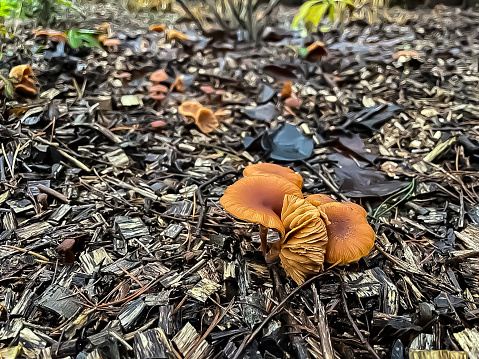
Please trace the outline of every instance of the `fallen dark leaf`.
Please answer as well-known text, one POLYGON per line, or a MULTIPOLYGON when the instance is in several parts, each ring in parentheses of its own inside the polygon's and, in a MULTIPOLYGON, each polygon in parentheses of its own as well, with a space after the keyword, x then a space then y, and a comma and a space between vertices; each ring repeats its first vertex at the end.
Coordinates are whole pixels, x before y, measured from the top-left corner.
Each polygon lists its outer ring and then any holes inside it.
POLYGON ((274 104, 270 102, 266 103, 266 104, 254 107, 243 108, 243 113, 251 119, 256 120, 264 121, 269 123, 277 116, 279 112, 274 104))

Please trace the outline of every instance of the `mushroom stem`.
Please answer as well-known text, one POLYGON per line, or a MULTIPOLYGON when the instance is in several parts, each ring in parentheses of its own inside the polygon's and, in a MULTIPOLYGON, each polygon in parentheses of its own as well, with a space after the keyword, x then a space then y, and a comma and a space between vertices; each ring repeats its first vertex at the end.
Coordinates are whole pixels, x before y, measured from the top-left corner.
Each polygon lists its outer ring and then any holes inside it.
POLYGON ((280 259, 280 255, 279 257, 280 251, 274 248, 274 247, 266 254, 265 255, 265 260, 267 264, 272 264, 278 262, 280 259))
POLYGON ((261 224, 259 224, 259 229, 260 229, 259 233, 261 241, 261 249, 264 255, 266 256, 268 247, 267 246, 267 240, 268 228, 264 226, 261 224))

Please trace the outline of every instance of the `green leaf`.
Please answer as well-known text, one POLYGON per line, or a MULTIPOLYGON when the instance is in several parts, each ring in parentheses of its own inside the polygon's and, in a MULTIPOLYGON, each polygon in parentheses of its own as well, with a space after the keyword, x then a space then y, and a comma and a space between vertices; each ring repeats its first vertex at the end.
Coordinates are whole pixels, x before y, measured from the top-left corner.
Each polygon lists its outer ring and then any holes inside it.
POLYGON ((5 77, 1 75, 0 76, 0 80, 4 82, 5 86, 5 94, 10 98, 14 98, 14 89, 13 85, 10 80, 5 77))
POLYGON ((67 34, 69 44, 73 48, 78 48, 82 46, 91 47, 100 47, 98 39, 98 32, 93 30, 70 29, 67 34))
POLYGON ((333 22, 334 24, 335 18, 336 20, 335 11, 335 6, 330 6, 329 9, 329 18, 332 24, 333 22))
POLYGON ((298 24, 305 18, 312 6, 313 6, 323 1, 319 0, 312 0, 303 4, 299 9, 298 13, 293 20, 291 26, 293 30, 297 30, 298 28, 298 24))
POLYGON ((319 5, 317 5, 312 8, 311 9, 307 15, 304 20, 305 24, 310 23, 311 23, 311 28, 310 32, 311 31, 318 26, 329 6, 330 5, 326 2, 319 5))

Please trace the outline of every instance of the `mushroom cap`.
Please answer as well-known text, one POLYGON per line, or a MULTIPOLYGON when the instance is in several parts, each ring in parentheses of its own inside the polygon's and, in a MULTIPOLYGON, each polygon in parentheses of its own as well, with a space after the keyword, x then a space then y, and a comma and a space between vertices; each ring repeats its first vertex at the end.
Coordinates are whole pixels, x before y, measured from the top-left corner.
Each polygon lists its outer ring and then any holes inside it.
POLYGON ((289 107, 292 108, 298 108, 301 106, 302 102, 296 95, 293 95, 285 99, 284 104, 289 107))
POLYGON ((165 96, 163 93, 159 92, 160 93, 152 93, 151 92, 150 97, 156 101, 164 100, 165 96))
POLYGON ((150 94, 157 93, 163 93, 168 92, 168 88, 166 86, 159 84, 157 85, 155 85, 149 88, 149 92, 150 94))
POLYGON ((15 86, 15 90, 19 95, 27 97, 32 97, 36 96, 37 92, 35 88, 31 86, 21 83, 15 86))
POLYGON ((151 25, 149 28, 149 30, 159 33, 163 33, 165 30, 165 25, 151 25))
POLYGON ((67 36, 65 32, 63 32, 55 30, 35 29, 32 31, 35 36, 36 37, 43 36, 47 38, 50 38, 59 42, 66 42, 67 40, 67 36))
POLYGON ((307 47, 306 51, 307 51, 306 59, 311 60, 313 60, 318 59, 328 54, 325 48, 324 43, 317 41, 307 47))
POLYGON ((175 30, 169 30, 167 33, 167 35, 168 39, 173 40, 173 39, 184 40, 189 40, 190 38, 185 34, 179 31, 175 30))
POLYGON ((185 92, 186 88, 182 77, 180 76, 176 78, 172 84, 170 89, 173 90, 175 90, 179 92, 185 92))
POLYGON ((308 276, 316 274, 322 270, 328 239, 326 227, 324 220, 325 216, 320 210, 304 199, 292 195, 286 194, 284 197, 281 219, 286 232, 284 238, 273 245, 273 251, 279 249, 279 256, 283 267, 288 275, 299 285, 303 283, 308 276))
POLYGON ((110 38, 103 40, 103 45, 108 47, 112 46, 116 46, 121 44, 121 41, 118 39, 110 38))
POLYGON ((312 194, 314 195, 309 195, 305 197, 306 200, 315 206, 318 207, 324 204, 332 202, 338 202, 329 196, 322 194, 312 194))
POLYGON ((12 68, 9 74, 9 79, 14 83, 19 83, 26 77, 33 76, 33 71, 30 65, 26 64, 28 65, 19 65, 12 68))
POLYGON ((268 163, 260 163, 256 164, 250 165, 244 169, 243 173, 244 177, 261 175, 268 176, 272 174, 280 176, 284 178, 297 186, 301 189, 303 184, 303 179, 300 174, 295 172, 288 167, 284 167, 276 164, 268 163))
POLYGON ((329 240, 326 249, 326 254, 325 261, 328 263, 334 263, 338 262, 342 265, 357 261, 361 258, 369 253, 374 245, 375 235, 374 231, 367 221, 366 217, 367 213, 361 206, 351 203, 330 202, 320 206, 319 209, 325 212, 329 222, 326 226, 329 240))
POLYGON ((195 116, 195 122, 199 129, 204 133, 209 133, 213 131, 217 128, 219 127, 219 122, 214 113, 211 109, 206 108, 202 107, 197 112, 195 116))
POLYGON ((165 71, 160 69, 161 70, 154 71, 150 76, 150 81, 159 83, 160 82, 167 80, 168 77, 165 71))
POLYGON ((216 92, 214 88, 210 86, 201 86, 200 89, 207 94, 212 94, 216 92))
POLYGON ((203 107, 199 102, 193 101, 185 101, 179 106, 178 111, 181 115, 191 117, 195 117, 198 111, 203 107))
POLYGON ((151 124, 150 124, 153 128, 157 128, 164 127, 166 124, 166 122, 162 120, 158 120, 151 122, 151 124))
POLYGON ((292 81, 288 81, 284 83, 281 93, 280 97, 283 99, 289 98, 292 94, 292 81))
POLYGON ((280 232, 282 237, 286 232, 280 217, 283 205, 283 201, 286 194, 302 197, 301 190, 295 185, 280 176, 270 175, 272 176, 258 176, 244 177, 228 187, 220 200, 220 202, 227 212, 240 219, 255 223, 259 223, 266 227, 274 229, 280 232))

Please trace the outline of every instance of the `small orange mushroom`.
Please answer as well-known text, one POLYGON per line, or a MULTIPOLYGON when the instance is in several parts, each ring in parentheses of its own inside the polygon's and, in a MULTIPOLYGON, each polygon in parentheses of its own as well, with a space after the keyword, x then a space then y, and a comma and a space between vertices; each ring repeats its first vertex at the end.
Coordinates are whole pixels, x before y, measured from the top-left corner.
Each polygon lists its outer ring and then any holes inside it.
POLYGON ((204 133, 209 133, 213 131, 217 128, 219 127, 219 122, 214 113, 211 109, 206 108, 202 107, 204 108, 199 109, 196 114, 195 117, 195 122, 199 129, 204 133))
POLYGON ((327 195, 321 194, 312 194, 314 195, 309 195, 305 197, 306 200, 315 206, 318 207, 324 204, 332 202, 338 202, 334 200, 334 199, 327 195))
MULTIPOLYGON (((270 176, 252 176, 244 177, 228 187, 220 200, 220 202, 227 212, 240 219, 259 224, 264 227, 277 230, 283 238, 285 233, 285 229, 281 220, 281 214, 285 195, 288 194, 299 197, 303 197, 301 191, 297 186, 280 176, 272 175, 270 176)), ((265 231, 261 228, 260 233, 262 242, 261 246, 264 253, 266 252, 267 246, 265 231)))
POLYGON ((32 97, 36 96, 37 92, 35 88, 21 83, 15 86, 15 92, 21 96, 28 97, 32 97))
POLYGON ((33 75, 33 71, 30 65, 26 64, 28 65, 19 65, 12 68, 9 74, 9 78, 11 82, 15 84, 19 83, 26 78, 34 76, 33 75))
POLYGON ((288 81, 284 83, 281 93, 280 97, 282 98, 280 99, 285 99, 291 97, 293 91, 292 86, 292 81, 288 81))
POLYGON ((329 221, 326 226, 329 240, 326 249, 325 261, 328 263, 338 263, 343 265, 357 261, 368 254, 374 245, 375 235, 374 231, 367 221, 366 217, 367 215, 366 211, 359 205, 352 203, 330 202, 317 207, 325 213, 329 221))
POLYGON ((155 83, 159 83, 168 79, 168 77, 165 71, 161 69, 160 70, 154 71, 150 76, 150 81, 155 83))
POLYGON ((203 107, 199 102, 193 101, 185 101, 179 106, 178 111, 181 115, 189 117, 196 117, 197 112, 203 107))
POLYGON ((159 33, 161 33, 165 32, 165 25, 151 25, 149 28, 149 30, 159 33))
POLYGON ((19 95, 28 97, 32 97, 37 94, 33 71, 30 65, 19 65, 12 68, 9 74, 9 78, 14 86, 15 90, 19 95))
POLYGON ((183 80, 181 76, 178 76, 171 85, 170 87, 170 91, 177 90, 175 91, 181 92, 185 92, 186 88, 183 80))
POLYGON ((249 165, 244 169, 243 174, 245 177, 252 176, 263 175, 267 176, 272 174, 280 176, 284 178, 297 186, 301 189, 303 184, 303 179, 301 175, 287 167, 282 166, 270 163, 259 163, 257 164, 249 165))
POLYGON ((294 93, 293 95, 286 99, 285 98, 284 104, 289 107, 292 108, 298 108, 301 106, 302 102, 294 93))
POLYGON ((312 61, 320 60, 323 56, 327 55, 327 52, 325 48, 324 43, 317 41, 308 46, 306 50, 307 52, 306 56, 305 57, 307 60, 312 61))
POLYGON ((150 86, 149 93, 156 93, 161 92, 159 93, 164 93, 168 92, 168 88, 166 86, 160 84, 156 85, 155 85, 151 87, 150 86))
POLYGON ((104 46, 109 47, 117 46, 121 44, 121 41, 119 39, 111 38, 107 38, 102 41, 102 42, 104 46))
POLYGON ((168 30, 167 34, 167 38, 170 40, 176 39, 181 40, 189 40, 190 38, 185 34, 179 31, 175 30, 168 30))
POLYGON ((41 29, 35 29, 32 31, 36 38, 37 37, 43 37, 47 39, 51 39, 61 43, 67 41, 67 36, 65 32, 54 30, 43 29, 39 28, 41 29))
POLYGON ((285 272, 299 285, 303 283, 308 276, 316 274, 323 269, 324 258, 328 241, 326 226, 323 218, 326 218, 325 214, 313 205, 304 199, 293 195, 286 194, 283 203, 281 218, 286 233, 283 239, 273 244, 271 251, 272 256, 278 255, 285 272))

